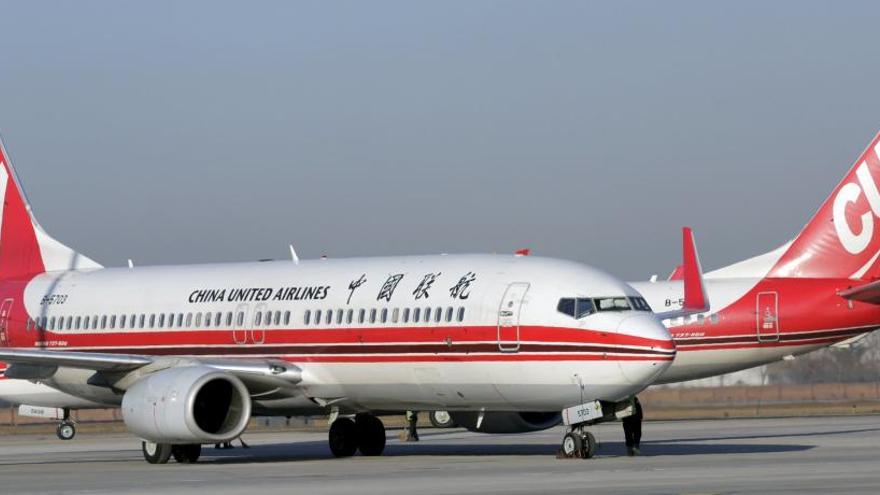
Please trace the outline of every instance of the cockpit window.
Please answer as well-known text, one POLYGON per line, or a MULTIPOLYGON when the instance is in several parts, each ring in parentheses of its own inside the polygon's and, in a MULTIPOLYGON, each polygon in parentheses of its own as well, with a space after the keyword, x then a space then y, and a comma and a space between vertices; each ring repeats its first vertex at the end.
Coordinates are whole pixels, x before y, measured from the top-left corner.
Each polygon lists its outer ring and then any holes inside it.
POLYGON ((577 298, 576 303, 576 318, 580 319, 593 313, 597 310, 596 309, 592 299, 586 298, 577 298))
POLYGON ((644 298, 640 297, 631 297, 630 300, 633 308, 638 311, 652 311, 651 307, 644 298))
POLYGON ((561 298, 558 303, 557 309, 559 312, 567 315, 573 317, 575 316, 575 298, 561 298))
POLYGON ((630 304, 626 297, 609 297, 607 298, 599 298, 595 299, 595 303, 599 311, 622 311, 631 309, 630 304))

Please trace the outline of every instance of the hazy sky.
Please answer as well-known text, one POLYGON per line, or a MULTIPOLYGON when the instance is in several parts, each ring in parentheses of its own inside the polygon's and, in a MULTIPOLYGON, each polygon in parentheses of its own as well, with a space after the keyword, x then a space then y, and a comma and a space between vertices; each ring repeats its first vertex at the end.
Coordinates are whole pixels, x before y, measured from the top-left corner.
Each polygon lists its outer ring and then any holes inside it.
POLYGON ((284 258, 291 241, 303 257, 508 251, 529 246, 537 253, 592 263, 631 280, 666 273, 680 260, 680 226, 694 226, 705 268, 717 267, 774 248, 797 233, 880 127, 880 43, 877 36, 880 2, 477 2, 456 2, 0 2, 0 128, 41 223, 54 236, 106 265, 176 263, 284 258))

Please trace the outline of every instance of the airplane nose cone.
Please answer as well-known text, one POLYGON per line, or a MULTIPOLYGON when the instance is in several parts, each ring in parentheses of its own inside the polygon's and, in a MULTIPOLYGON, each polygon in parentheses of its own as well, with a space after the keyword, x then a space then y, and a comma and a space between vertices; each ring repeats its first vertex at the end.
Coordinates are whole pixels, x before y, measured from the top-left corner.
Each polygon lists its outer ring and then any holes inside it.
POLYGON ((674 341, 665 326, 657 319, 653 313, 644 312, 634 313, 628 315, 620 321, 617 331, 620 344, 626 348, 627 354, 625 358, 618 361, 622 374, 632 384, 644 388, 653 383, 672 363, 676 352, 674 341))

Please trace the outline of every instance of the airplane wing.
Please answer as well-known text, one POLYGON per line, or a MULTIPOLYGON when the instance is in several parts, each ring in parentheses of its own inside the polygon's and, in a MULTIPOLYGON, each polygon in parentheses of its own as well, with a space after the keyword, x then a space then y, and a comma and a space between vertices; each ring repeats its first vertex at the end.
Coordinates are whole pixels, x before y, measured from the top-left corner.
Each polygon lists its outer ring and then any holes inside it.
POLYGON ((675 318, 709 311, 710 306, 703 279, 702 269, 696 247, 692 228, 684 227, 682 231, 683 257, 683 264, 675 273, 680 272, 684 287, 684 302, 681 309, 667 312, 655 313, 659 319, 675 318))
POLYGON ((865 284, 839 291, 838 295, 848 300, 863 302, 871 304, 880 304, 880 280, 876 280, 865 284))
POLYGON ((126 384, 130 381, 123 378, 134 371, 147 367, 145 374, 177 366, 206 365, 232 374, 241 379, 252 395, 264 395, 268 391, 289 390, 291 386, 301 382, 302 369, 286 361, 265 359, 249 359, 193 358, 178 356, 151 357, 144 355, 72 352, 36 349, 14 349, 2 348, 0 352, 0 361, 8 365, 5 374, 7 378, 28 379, 38 379, 43 378, 48 368, 62 367, 91 370, 115 377, 114 382, 126 384))

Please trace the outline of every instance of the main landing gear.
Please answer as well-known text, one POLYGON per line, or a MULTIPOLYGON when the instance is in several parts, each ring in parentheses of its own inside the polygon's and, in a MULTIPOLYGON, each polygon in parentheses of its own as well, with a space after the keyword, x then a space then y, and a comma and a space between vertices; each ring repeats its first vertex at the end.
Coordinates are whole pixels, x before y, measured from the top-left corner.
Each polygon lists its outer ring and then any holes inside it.
POLYGON ((380 456, 384 450, 386 442, 385 428, 381 420, 370 414, 357 414, 353 420, 349 418, 339 418, 331 424, 329 432, 329 444, 331 452, 337 457, 351 457, 360 449, 361 454, 367 456, 380 456))
POLYGON ((173 457, 178 463, 187 464, 196 463, 200 456, 202 448, 200 444, 173 444, 155 443, 147 441, 142 441, 142 452, 146 461, 151 464, 165 464, 173 457))
POLYGON ((63 419, 58 425, 56 429, 56 434, 59 439, 64 440, 71 440, 75 437, 76 433, 75 425, 71 419, 70 421, 70 410, 65 408, 64 410, 63 419))

